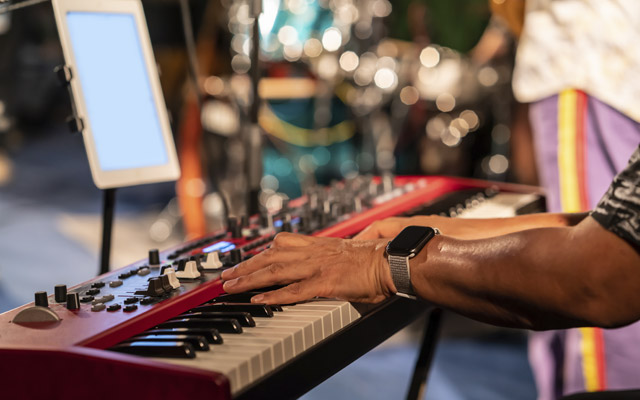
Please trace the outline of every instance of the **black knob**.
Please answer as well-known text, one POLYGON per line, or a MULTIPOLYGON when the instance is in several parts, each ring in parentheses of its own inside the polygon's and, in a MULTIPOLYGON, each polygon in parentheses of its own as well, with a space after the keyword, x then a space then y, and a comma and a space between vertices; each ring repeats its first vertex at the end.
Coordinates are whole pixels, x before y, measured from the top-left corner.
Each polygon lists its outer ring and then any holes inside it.
POLYGON ((149 250, 149 265, 158 265, 160 264, 160 260, 159 253, 158 249, 153 249, 149 250))
POLYGON ((174 289, 173 288, 170 283, 168 275, 162 275, 158 278, 160 278, 162 285, 163 290, 166 292, 170 292, 174 289))
POLYGON ((80 308, 80 304, 79 295, 78 293, 69 293, 68 292, 66 301, 67 305, 68 310, 76 310, 80 308))
POLYGON ((236 248, 237 249, 232 249, 229 254, 229 260, 231 264, 235 265, 241 262, 242 260, 242 254, 241 250, 236 248))
POLYGON ((185 259, 179 259, 177 263, 176 271, 184 271, 186 266, 187 260, 185 259))
POLYGON ((48 301, 47 292, 45 291, 38 291, 40 292, 35 292, 35 305, 37 306, 44 307, 48 307, 48 301))
POLYGON ((238 222, 237 218, 233 217, 229 217, 227 220, 227 229, 230 234, 231 234, 232 238, 240 238, 241 236, 241 232, 242 228, 238 223, 238 222))
POLYGON ((149 279, 148 288, 145 290, 140 290, 135 292, 136 295, 142 295, 152 297, 157 297, 162 295, 165 291, 161 276, 149 279))
POLYGON ((249 220, 247 216, 245 215, 244 214, 241 218, 240 222, 240 226, 244 228, 249 226, 249 220))
POLYGON ((263 212, 264 213, 260 213, 259 218, 259 225, 264 228, 268 228, 269 226, 269 218, 268 214, 263 212))
POLYGON ((202 255, 198 255, 200 254, 192 256, 189 259, 189 261, 194 261, 196 262, 197 270, 200 272, 204 271, 204 267, 202 267, 201 263, 201 259, 202 255))
POLYGON ((307 215, 302 215, 299 222, 298 227, 298 233, 307 233, 308 229, 309 231, 311 226, 310 221, 310 217, 307 215))
POLYGON ((66 285, 59 284, 61 285, 56 285, 54 289, 54 298, 57 303, 63 303, 66 301, 67 295, 67 289, 66 285))
POLYGON ((284 221, 281 228, 283 232, 292 232, 292 225, 290 221, 284 221))

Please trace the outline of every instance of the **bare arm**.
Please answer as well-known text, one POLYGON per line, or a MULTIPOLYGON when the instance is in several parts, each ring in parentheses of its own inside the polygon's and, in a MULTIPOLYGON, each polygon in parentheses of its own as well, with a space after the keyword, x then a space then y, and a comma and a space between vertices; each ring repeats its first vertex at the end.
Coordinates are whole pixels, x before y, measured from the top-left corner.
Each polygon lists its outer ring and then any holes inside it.
MULTIPOLYGON (((625 241, 603 228, 590 217, 575 226, 535 229, 517 232, 490 239, 464 240, 443 236, 433 239, 419 255, 411 261, 411 274, 413 285, 419 296, 436 304, 484 321, 515 327, 542 329, 589 325, 611 327, 630 323, 640 318, 640 255, 625 241)), ((272 249, 222 273, 227 293, 236 293, 275 284, 289 285, 252 300, 271 304, 297 302, 317 296, 334 297, 352 301, 377 302, 395 293, 384 251, 387 240, 379 239, 366 241, 308 237, 292 234, 279 234, 272 249)))
POLYGON ((370 239, 395 237, 401 230, 410 225, 429 226, 437 227, 445 235, 461 239, 478 239, 492 237, 529 229, 548 227, 558 227, 575 226, 586 217, 589 213, 540 213, 507 218, 471 219, 450 218, 435 215, 429 216, 399 217, 393 217, 374 222, 354 238, 363 240, 370 239))
POLYGON ((446 237, 438 238, 428 244, 427 252, 421 252, 412 263, 412 282, 419 295, 440 305, 484 321, 507 326, 541 329, 592 325, 606 327, 614 327, 630 323, 640 318, 640 256, 628 243, 603 228, 590 217, 573 228, 560 227, 528 230, 490 239, 462 241, 446 237))

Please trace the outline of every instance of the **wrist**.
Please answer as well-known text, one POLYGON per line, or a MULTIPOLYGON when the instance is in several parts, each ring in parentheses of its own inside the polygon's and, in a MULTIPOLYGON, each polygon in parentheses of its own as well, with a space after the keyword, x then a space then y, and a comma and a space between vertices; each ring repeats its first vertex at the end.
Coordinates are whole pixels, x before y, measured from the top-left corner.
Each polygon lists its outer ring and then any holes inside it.
POLYGON ((376 244, 376 248, 374 253, 377 262, 375 263, 378 267, 378 279, 380 291, 385 297, 389 297, 397 293, 397 289, 393 281, 386 252, 387 241, 382 241, 376 244))

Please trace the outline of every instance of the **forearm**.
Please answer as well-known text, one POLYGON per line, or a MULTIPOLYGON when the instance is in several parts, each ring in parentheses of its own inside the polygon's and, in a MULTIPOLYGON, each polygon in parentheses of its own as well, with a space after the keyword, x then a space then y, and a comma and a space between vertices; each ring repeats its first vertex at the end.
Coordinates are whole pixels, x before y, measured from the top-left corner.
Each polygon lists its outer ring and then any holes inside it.
POLYGON ((575 226, 586 217, 589 213, 539 213, 506 218, 470 219, 463 219, 434 216, 419 216, 411 217, 408 222, 413 225, 432 226, 439 228, 443 234, 455 237, 461 239, 480 239, 498 236, 520 231, 538 228, 549 227, 560 227, 575 226))
MULTIPOLYGON (((430 241, 426 252, 421 252, 412 263, 411 277, 415 290, 421 297, 474 318, 500 325, 537 329, 544 329, 586 325, 615 326, 631 322, 640 317, 629 305, 640 303, 640 287, 639 278, 640 256, 624 242, 619 252, 621 240, 602 228, 598 240, 593 240, 591 231, 580 227, 572 228, 555 227, 518 232, 488 240, 463 241, 444 236, 430 241)), ((590 219, 584 225, 598 224, 590 219)))

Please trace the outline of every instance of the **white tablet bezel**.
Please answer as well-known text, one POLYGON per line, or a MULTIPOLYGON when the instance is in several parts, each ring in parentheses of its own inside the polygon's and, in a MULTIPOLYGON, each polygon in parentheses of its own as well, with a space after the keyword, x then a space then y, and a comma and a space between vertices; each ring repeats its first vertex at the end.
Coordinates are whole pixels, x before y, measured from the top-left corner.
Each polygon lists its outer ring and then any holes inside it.
POLYGON ((71 77, 70 85, 76 108, 76 113, 83 123, 83 137, 93 179, 97 187, 102 189, 176 180, 180 177, 180 168, 156 65, 142 6, 140 0, 52 0, 53 7, 66 65, 71 69, 71 77), (126 13, 134 16, 150 83, 158 115, 168 161, 165 165, 127 169, 106 171, 101 169, 92 131, 91 122, 88 117, 87 109, 80 80, 76 78, 74 73, 76 64, 69 31, 66 21, 67 12, 83 12, 126 13))

